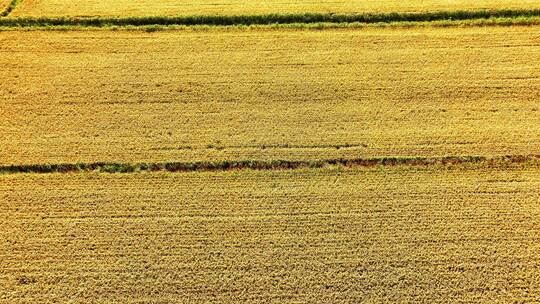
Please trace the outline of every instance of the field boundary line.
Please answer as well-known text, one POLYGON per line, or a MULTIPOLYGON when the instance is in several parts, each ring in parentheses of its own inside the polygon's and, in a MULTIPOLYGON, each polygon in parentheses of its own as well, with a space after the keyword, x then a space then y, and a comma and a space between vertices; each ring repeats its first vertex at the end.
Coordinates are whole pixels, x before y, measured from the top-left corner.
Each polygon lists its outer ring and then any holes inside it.
POLYGON ((391 28, 399 29, 408 28, 442 28, 459 27, 463 28, 468 27, 497 27, 520 26, 533 26, 540 25, 540 17, 519 17, 515 18, 503 18, 477 19, 457 21, 445 20, 439 21, 417 22, 370 23, 302 23, 280 24, 258 25, 235 25, 223 26, 201 25, 148 25, 134 26, 130 25, 120 26, 108 25, 96 27, 63 25, 47 26, 42 25, 30 26, 4 26, 0 25, 0 31, 94 31, 99 30, 110 31, 143 31, 147 32, 170 31, 189 31, 193 32, 224 31, 265 31, 278 30, 282 31, 289 30, 322 30, 339 29, 344 30, 348 29, 391 28))
POLYGON ((0 174, 35 173, 39 174, 56 173, 98 172, 111 173, 158 172, 156 171, 171 172, 221 171, 244 170, 248 169, 255 170, 291 170, 296 169, 338 167, 346 168, 410 166, 422 167, 431 166, 449 166, 467 164, 481 164, 490 167, 498 167, 510 164, 525 163, 531 163, 540 164, 540 155, 508 155, 495 157, 475 156, 416 157, 392 157, 347 159, 343 158, 311 161, 279 160, 249 160, 205 162, 189 162, 113 163, 100 162, 92 163, 15 165, 0 166, 0 174))
POLYGON ((11 0, 7 6, 6 7, 4 11, 0 12, 0 17, 5 17, 9 16, 9 14, 23 1, 21 0, 11 0))
MULTIPOLYGON (((471 20, 508 19, 540 17, 540 9, 504 9, 500 10, 469 10, 443 11, 408 13, 371 13, 349 14, 317 13, 291 14, 238 15, 208 15, 174 16, 124 17, 32 17, 0 18, 0 27, 57 27, 61 26, 82 27, 138 26, 235 26, 268 25, 311 24, 329 23, 334 24, 378 24, 432 22, 441 21, 452 23, 471 20)), ((8 14, 21 0, 13 0, 7 11, 8 14)))

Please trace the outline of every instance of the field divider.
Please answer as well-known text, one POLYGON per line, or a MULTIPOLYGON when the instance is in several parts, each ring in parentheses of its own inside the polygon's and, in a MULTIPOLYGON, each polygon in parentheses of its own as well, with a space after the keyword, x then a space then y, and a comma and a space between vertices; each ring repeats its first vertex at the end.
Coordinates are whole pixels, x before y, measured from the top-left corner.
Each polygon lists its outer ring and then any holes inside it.
MULTIPOLYGON (((431 22, 439 21, 456 22, 470 20, 505 19, 526 18, 540 17, 540 9, 502 9, 500 10, 465 10, 407 13, 369 13, 347 14, 320 13, 284 14, 245 15, 209 15, 175 16, 122 17, 32 17, 0 18, 0 27, 85 27, 140 26, 235 26, 268 25, 309 24, 349 24, 353 23, 360 24, 377 24, 431 22)), ((13 0, 5 13, 7 15, 22 0, 13 0)))
POLYGON ((253 170, 285 170, 336 167, 348 168, 363 167, 428 166, 448 166, 466 164, 481 164, 490 167, 498 167, 510 164, 523 163, 531 163, 540 164, 540 155, 509 155, 505 156, 488 157, 480 156, 457 156, 435 157, 392 157, 347 159, 343 158, 311 161, 293 160, 249 160, 205 162, 167 162, 161 163, 157 162, 149 163, 111 163, 101 162, 91 163, 14 165, 0 166, 0 174, 34 173, 36 174, 57 173, 97 172, 112 173, 160 172, 228 171, 252 169, 253 170))

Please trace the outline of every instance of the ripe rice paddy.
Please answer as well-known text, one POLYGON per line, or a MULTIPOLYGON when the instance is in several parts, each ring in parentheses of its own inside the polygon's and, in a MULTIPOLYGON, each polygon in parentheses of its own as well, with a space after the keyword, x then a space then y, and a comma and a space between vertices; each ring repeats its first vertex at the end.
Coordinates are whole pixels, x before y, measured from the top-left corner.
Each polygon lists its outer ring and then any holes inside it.
POLYGON ((1 0, 0 3, 0 12, 3 12, 8 6, 10 2, 9 0, 1 0))
POLYGON ((0 270, 0 300, 6 303, 72 301, 90 303, 115 302, 252 303, 273 302, 277 303, 400 302, 447 303, 449 298, 458 303, 535 302, 540 288, 540 192, 540 168, 537 163, 504 167, 460 165, 445 169, 437 167, 390 167, 339 169, 318 169, 175 173, 0 175, 0 196, 5 203, 1 204, 0 255, 3 264, 0 270))
POLYGON ((322 0, 324 1, 288 0, 253 1, 225 0, 208 1, 202 0, 189 1, 185 0, 123 0, 115 1, 93 0, 23 0, 12 16, 17 17, 62 17, 123 16, 173 16, 182 15, 186 16, 195 15, 252 15, 308 13, 331 13, 352 14, 356 13, 413 12, 491 9, 540 9, 540 2, 532 0, 454 0, 450 1, 438 0, 421 1, 413 0, 398 1, 394 0, 372 1, 322 0))
POLYGON ((161 32, 157 33, 97 31, 73 32, 1 32, 1 78, 0 96, 8 106, 1 107, 0 136, 0 165, 25 164, 95 162, 142 162, 297 159, 304 160, 390 156, 505 155, 539 154, 538 101, 540 88, 539 27, 502 28, 397 29, 300 31, 250 31, 161 32))
POLYGON ((0 0, 0 213, 0 303, 536 303, 540 298, 540 43, 540 3, 528 0, 430 1, 210 1, 0 0))

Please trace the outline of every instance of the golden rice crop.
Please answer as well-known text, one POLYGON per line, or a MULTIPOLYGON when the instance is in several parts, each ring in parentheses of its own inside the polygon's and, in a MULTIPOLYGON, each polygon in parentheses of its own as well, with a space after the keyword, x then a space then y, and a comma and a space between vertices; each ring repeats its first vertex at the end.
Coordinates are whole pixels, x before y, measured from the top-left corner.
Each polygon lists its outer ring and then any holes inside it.
POLYGON ((387 167, 370 169, 336 169, 217 172, 112 174, 85 173, 77 174, 17 174, 0 176, 0 303, 135 303, 294 303, 449 303, 486 303, 535 302, 540 296, 540 166, 533 164, 507 167, 459 166, 448 168, 387 167))
POLYGON ((217 0, 213 1, 201 0, 122 0, 116 1, 94 0, 24 0, 17 9, 13 12, 13 16, 136 16, 163 15, 210 15, 214 14, 229 15, 284 13, 334 13, 395 12, 418 12, 440 10, 502 9, 540 8, 540 3, 535 0, 455 0, 451 1, 443 0, 430 0, 426 1, 410 0, 401 1, 397 0, 368 1, 328 0, 311 1, 301 0, 260 0, 252 1, 230 0, 217 0))
POLYGON ((247 159, 318 159, 393 156, 416 156, 540 154, 538 93, 540 89, 540 27, 532 27, 378 29, 309 31, 291 30, 245 31, 241 30, 175 31, 148 33, 137 31, 0 32, 0 165, 46 163, 230 160, 247 159))
POLYGON ((325 1, 129 0, 29 0, 8 2, 0 0, 1 27, 0 35, 0 303, 448 303, 528 303, 540 300, 540 69, 540 28, 537 23, 540 3, 532 0, 325 1), (457 27, 467 25, 519 24, 529 27, 457 27), (394 21, 361 28, 362 22, 394 21), (261 26, 277 21, 288 24, 261 26))
POLYGON ((8 6, 10 4, 10 0, 0 0, 0 13, 4 11, 8 6))

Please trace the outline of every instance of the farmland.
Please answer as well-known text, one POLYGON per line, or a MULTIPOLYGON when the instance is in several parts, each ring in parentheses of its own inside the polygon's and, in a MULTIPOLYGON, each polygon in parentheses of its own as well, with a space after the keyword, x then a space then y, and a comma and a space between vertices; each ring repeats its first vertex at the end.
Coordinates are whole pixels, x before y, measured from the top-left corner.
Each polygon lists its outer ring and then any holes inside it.
POLYGON ((0 198, 11 203, 0 205, 3 222, 0 230, 1 284, 0 300, 9 303, 28 302, 144 302, 172 302, 180 300, 185 303, 290 302, 310 303, 406 302, 446 303, 448 298, 458 302, 535 302, 540 288, 540 207, 540 163, 488 167, 483 165, 415 168, 407 166, 347 169, 332 168, 312 170, 297 170, 175 173, 8 175, 0 176, 0 198))
POLYGON ((540 27, 512 28, 475 28, 443 28, 301 31, 294 30, 228 31, 213 30, 197 32, 173 31, 147 33, 136 31, 0 32, 0 82, 0 96, 10 107, 0 107, 0 165, 111 161, 128 162, 151 161, 202 161, 260 159, 315 159, 395 156, 498 155, 540 154, 539 112, 540 72, 540 27))
POLYGON ((248 15, 286 13, 367 13, 396 12, 417 12, 447 10, 505 9, 523 9, 540 8, 540 3, 535 0, 480 0, 476 1, 466 0, 449 1, 441 0, 432 0, 424 1, 410 0, 400 1, 396 0, 368 1, 327 0, 319 1, 293 0, 248 1, 232 0, 218 0, 214 1, 196 0, 192 1, 184 0, 122 0, 116 1, 94 0, 24 0, 13 14, 14 17, 71 16, 125 16, 186 15, 248 15))
POLYGON ((536 303, 540 302, 540 1, 452 0, 357 1, 117 0, 0 0, 0 304, 45 303, 536 303))
POLYGON ((8 14, 8 8, 10 4, 10 1, 8 0, 0 0, 0 17, 2 17, 8 14))

